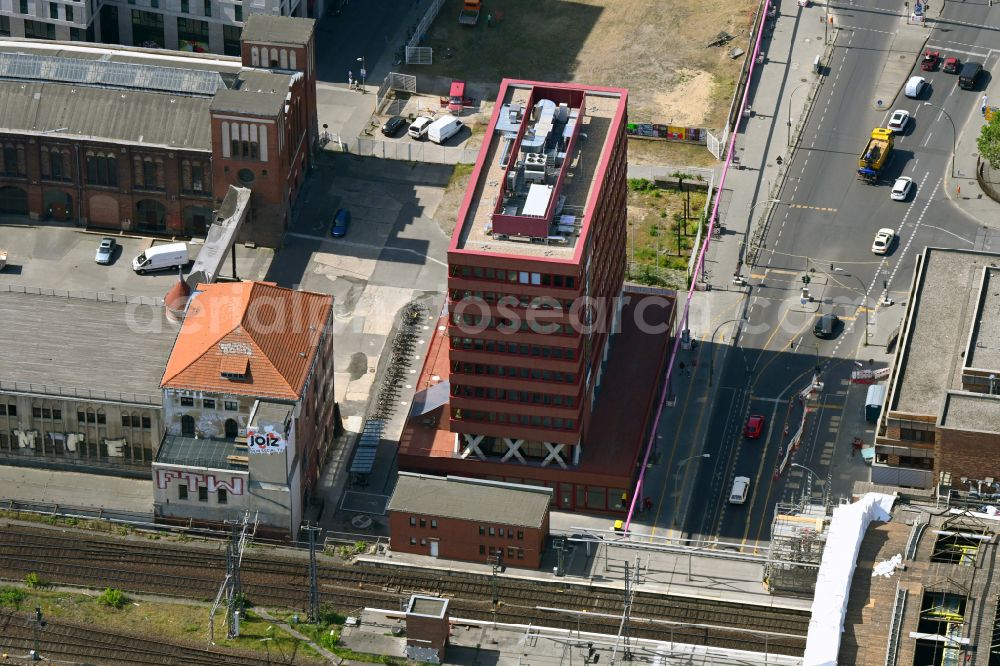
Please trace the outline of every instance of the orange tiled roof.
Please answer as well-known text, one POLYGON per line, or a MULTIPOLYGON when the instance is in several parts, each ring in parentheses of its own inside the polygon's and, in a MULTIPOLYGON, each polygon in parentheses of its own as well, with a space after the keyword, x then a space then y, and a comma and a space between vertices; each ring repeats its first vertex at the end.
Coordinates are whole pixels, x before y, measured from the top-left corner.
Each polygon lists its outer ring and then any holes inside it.
POLYGON ((199 285, 170 355, 161 384, 165 388, 175 388, 296 400, 300 398, 307 374, 317 351, 317 344, 332 307, 332 297, 320 294, 286 289, 264 281, 199 285), (235 378, 225 378, 223 372, 235 378))

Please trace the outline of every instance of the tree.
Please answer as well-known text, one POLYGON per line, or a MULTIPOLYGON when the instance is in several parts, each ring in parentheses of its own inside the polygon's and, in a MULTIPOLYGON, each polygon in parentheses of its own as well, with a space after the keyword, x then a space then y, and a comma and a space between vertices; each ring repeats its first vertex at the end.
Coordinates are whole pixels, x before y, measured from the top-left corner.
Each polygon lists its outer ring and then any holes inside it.
POLYGON ((980 156, 987 161, 992 169, 1000 169, 1000 113, 994 113, 990 121, 983 126, 979 137, 977 137, 977 146, 980 156))

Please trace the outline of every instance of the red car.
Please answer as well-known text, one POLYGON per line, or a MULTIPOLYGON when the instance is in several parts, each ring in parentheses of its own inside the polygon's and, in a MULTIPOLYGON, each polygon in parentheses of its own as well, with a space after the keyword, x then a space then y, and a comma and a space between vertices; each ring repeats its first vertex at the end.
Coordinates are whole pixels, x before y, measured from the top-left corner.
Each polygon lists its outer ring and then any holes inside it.
POLYGON ((763 431, 765 424, 765 417, 760 415, 750 415, 747 421, 743 431, 744 436, 750 439, 756 439, 760 437, 763 431))
POLYGON ((940 59, 940 52, 925 50, 921 63, 921 69, 924 71, 935 71, 939 65, 940 59))
POLYGON ((961 67, 960 60, 956 57, 949 57, 944 60, 944 63, 942 69, 945 73, 958 73, 961 67))

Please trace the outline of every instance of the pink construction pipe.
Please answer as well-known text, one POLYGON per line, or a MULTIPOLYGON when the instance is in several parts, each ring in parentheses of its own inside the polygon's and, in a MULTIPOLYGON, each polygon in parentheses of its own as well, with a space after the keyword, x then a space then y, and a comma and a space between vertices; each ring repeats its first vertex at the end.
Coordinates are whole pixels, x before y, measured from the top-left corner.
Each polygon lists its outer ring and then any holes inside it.
MULTIPOLYGON (((730 166, 740 123, 747 103, 759 52, 767 14, 772 0, 766 0, 762 9, 762 15, 752 55, 747 80, 736 124, 732 131, 714 201, 707 231, 694 268, 691 284, 685 302, 679 330, 685 330, 688 320, 691 301, 694 292, 693 285, 697 283, 703 268, 705 256, 712 239, 722 192, 727 174, 730 166)), ((635 490, 632 496, 627 517, 624 526, 624 532, 628 533, 637 505, 641 498, 647 467, 654 445, 659 424, 667 398, 671 379, 680 345, 681 337, 677 336, 674 343, 657 411, 654 419, 635 490)))

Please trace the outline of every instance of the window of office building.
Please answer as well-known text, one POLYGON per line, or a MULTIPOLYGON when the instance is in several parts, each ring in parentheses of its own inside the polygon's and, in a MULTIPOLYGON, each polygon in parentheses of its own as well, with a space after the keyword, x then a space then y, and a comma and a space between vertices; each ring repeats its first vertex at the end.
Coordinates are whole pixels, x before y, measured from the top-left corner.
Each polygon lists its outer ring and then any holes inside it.
POLYGON ((227 25, 223 27, 223 50, 225 55, 238 56, 241 54, 241 41, 240 43, 241 29, 239 26, 233 26, 227 25))
POLYGON ((25 38, 55 40, 55 24, 25 19, 24 22, 25 38))
POLYGON ((191 18, 177 18, 177 30, 180 50, 196 52, 208 52, 209 48, 209 31, 208 22, 191 18))
POLYGON ((150 48, 163 47, 165 42, 164 18, 163 14, 134 9, 131 11, 133 42, 137 45, 150 48))

